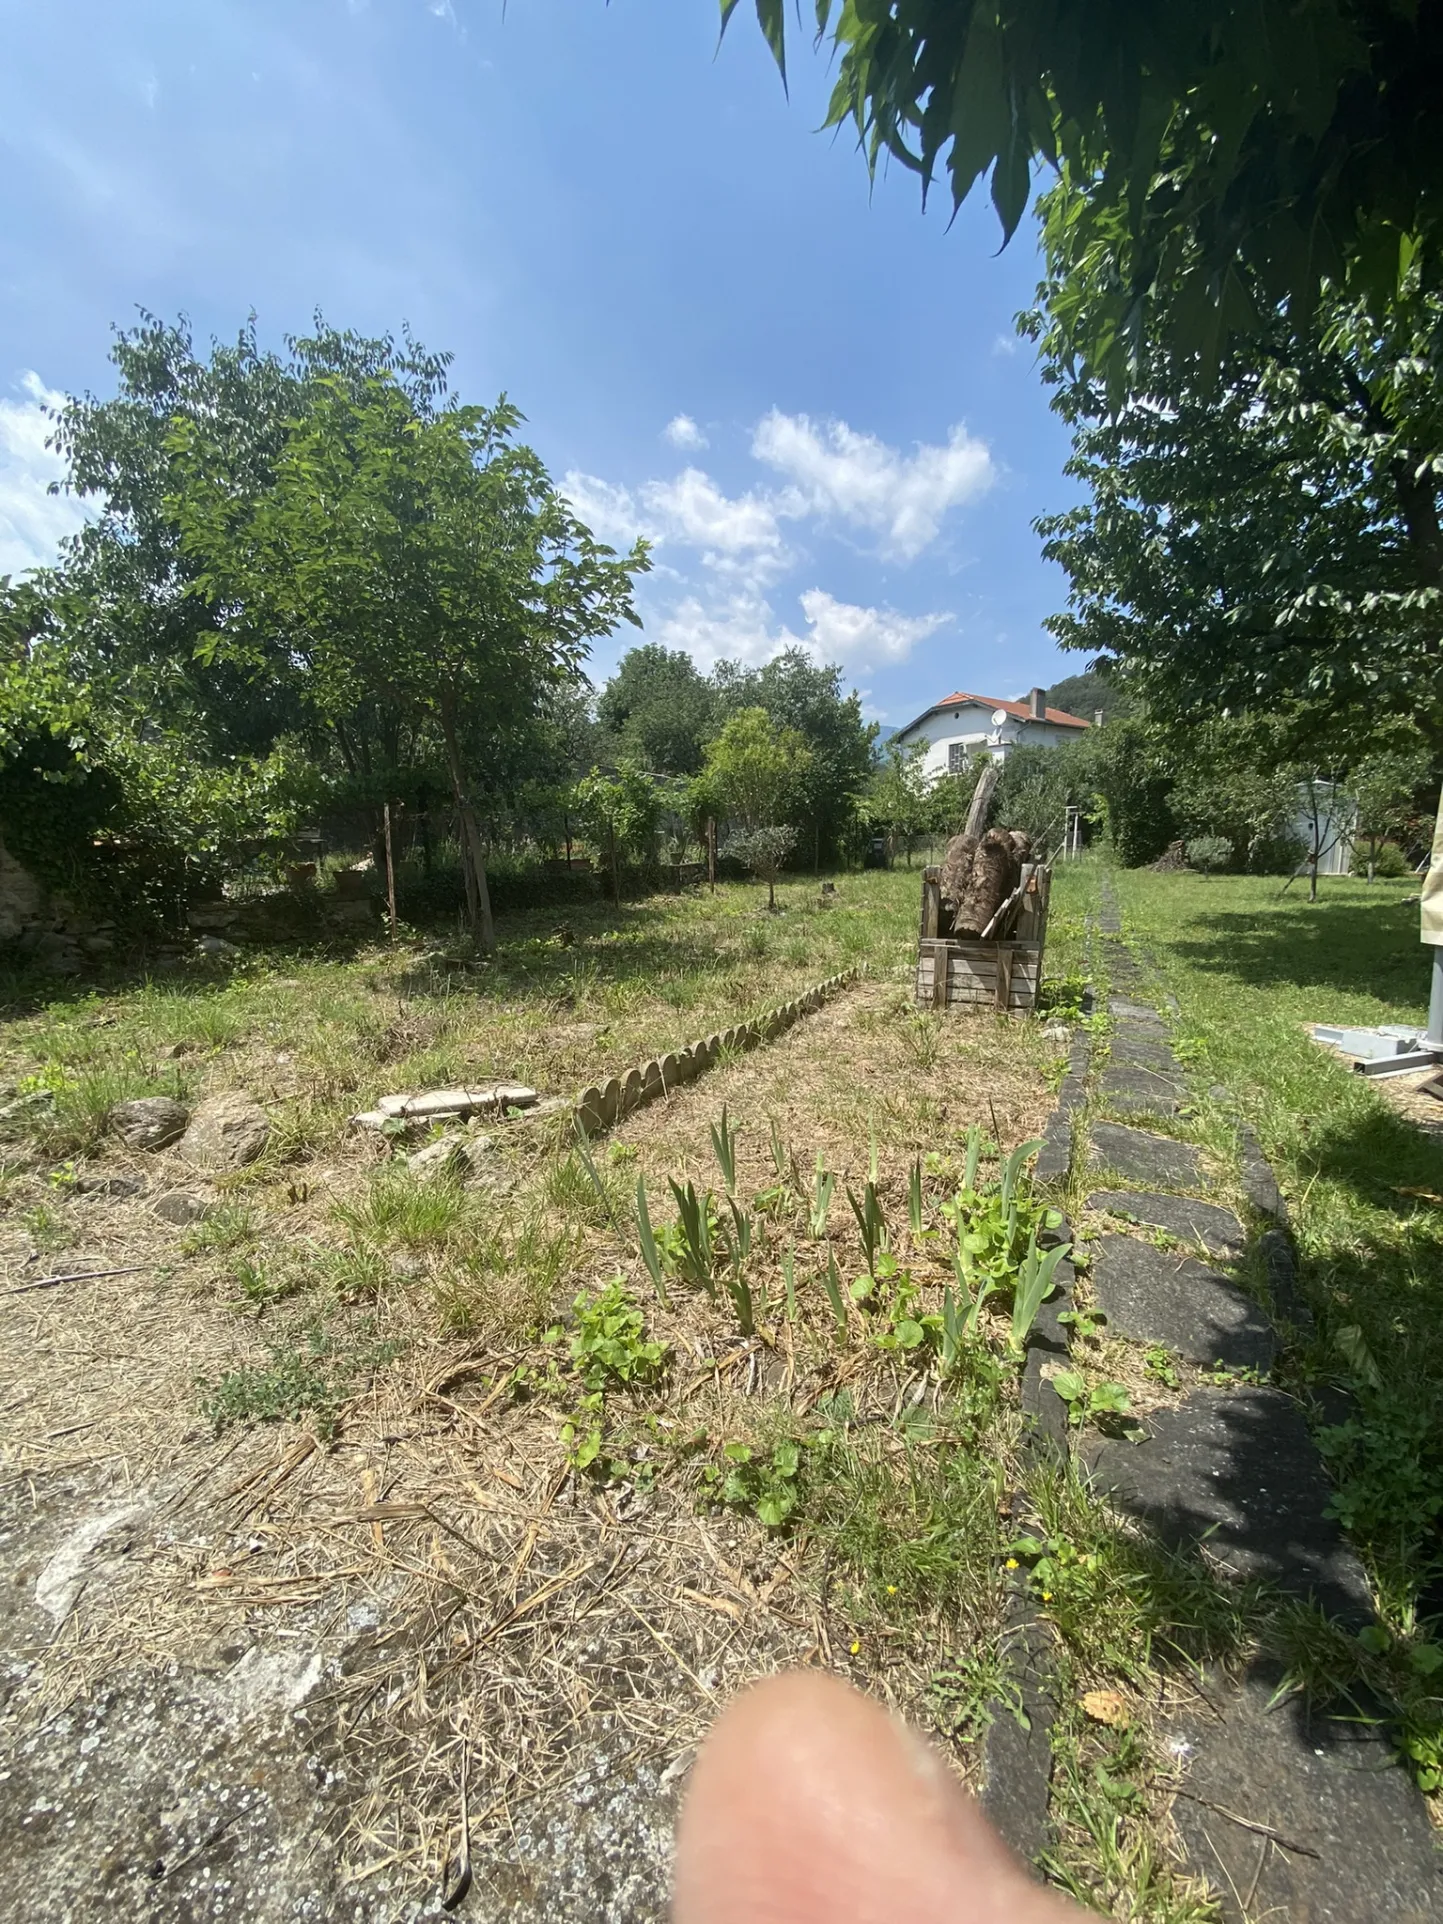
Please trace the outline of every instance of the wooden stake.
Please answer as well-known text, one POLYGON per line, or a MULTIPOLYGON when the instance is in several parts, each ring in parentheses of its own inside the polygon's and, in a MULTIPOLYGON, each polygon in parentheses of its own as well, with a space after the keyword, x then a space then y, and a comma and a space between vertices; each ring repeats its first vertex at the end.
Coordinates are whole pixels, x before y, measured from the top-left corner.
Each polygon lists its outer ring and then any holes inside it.
POLYGON ((979 776, 963 832, 968 836, 980 839, 984 829, 988 810, 1001 774, 1001 763, 994 758, 989 760, 979 776))
POLYGON ((398 938, 398 929, 395 878, 393 851, 391 806, 389 800, 384 803, 384 835, 390 938, 394 944, 398 938))

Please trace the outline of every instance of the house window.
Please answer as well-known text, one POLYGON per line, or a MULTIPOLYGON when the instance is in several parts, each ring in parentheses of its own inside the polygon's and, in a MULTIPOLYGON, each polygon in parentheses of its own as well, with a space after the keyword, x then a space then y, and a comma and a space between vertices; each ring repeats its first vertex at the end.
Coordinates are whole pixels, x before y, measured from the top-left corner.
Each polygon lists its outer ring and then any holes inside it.
POLYGON ((955 775, 965 772, 968 760, 968 745, 962 741, 954 741, 948 745, 948 772, 955 775))

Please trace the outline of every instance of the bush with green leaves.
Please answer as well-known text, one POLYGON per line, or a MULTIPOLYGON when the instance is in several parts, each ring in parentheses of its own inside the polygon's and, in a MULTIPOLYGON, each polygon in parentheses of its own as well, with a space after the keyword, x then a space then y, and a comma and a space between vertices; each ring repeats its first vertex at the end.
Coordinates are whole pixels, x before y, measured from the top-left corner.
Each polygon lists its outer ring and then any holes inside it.
POLYGON ((1189 866, 1204 873, 1215 873, 1226 869, 1233 860, 1233 850, 1231 842, 1223 836, 1203 835, 1188 840, 1185 848, 1186 858, 1189 866))

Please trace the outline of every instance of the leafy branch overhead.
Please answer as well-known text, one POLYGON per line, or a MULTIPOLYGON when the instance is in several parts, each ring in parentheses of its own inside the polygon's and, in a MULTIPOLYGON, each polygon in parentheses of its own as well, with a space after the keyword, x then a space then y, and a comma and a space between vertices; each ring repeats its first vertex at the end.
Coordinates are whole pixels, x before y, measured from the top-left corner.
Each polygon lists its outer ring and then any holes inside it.
MULTIPOLYGON (((1256 276, 1264 310, 1283 304, 1305 321, 1324 282, 1343 283, 1378 308, 1393 298, 1421 251, 1431 257, 1443 215, 1443 148, 1437 138, 1437 103, 1443 96, 1443 51, 1429 11, 1405 0, 1269 0, 1226 10, 1199 0, 1161 7, 1139 0, 815 0, 818 39, 830 36, 838 65, 826 125, 853 124, 870 170, 886 157, 917 173, 925 191, 943 174, 955 206, 986 179, 1006 239, 1017 230, 1041 167, 1082 191, 1061 208, 1077 245, 1098 251, 1112 270, 1107 301, 1084 317, 1079 346, 1093 365, 1119 371, 1146 305, 1165 307, 1169 351, 1215 360, 1229 336, 1258 326, 1260 310, 1248 277, 1256 276)), ((759 24, 785 78, 787 0, 755 0, 759 24)), ((720 0, 724 29, 738 0, 720 0)))

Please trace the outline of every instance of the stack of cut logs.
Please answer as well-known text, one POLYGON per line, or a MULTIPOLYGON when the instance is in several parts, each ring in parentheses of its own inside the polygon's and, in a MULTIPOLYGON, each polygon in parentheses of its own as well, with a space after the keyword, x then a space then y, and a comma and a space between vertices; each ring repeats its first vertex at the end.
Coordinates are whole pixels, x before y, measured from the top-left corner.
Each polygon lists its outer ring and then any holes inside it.
POLYGON ((973 939, 999 935, 1003 912, 1020 892, 1023 865, 1032 860, 1031 839, 1022 831, 997 828, 979 836, 964 831, 949 842, 939 876, 941 911, 938 933, 962 939, 973 939))

